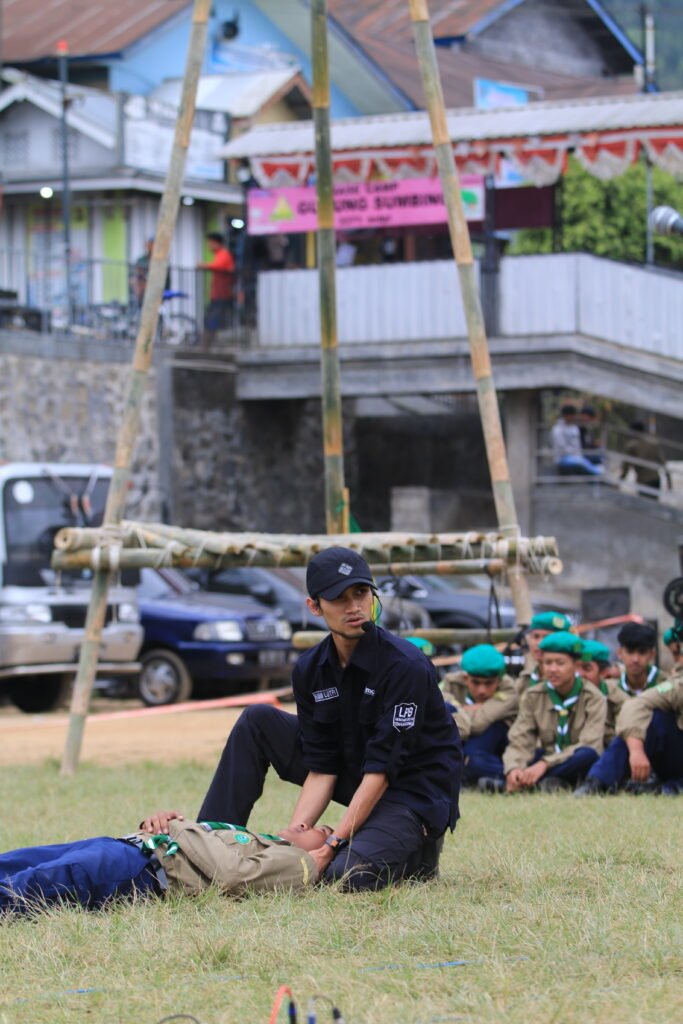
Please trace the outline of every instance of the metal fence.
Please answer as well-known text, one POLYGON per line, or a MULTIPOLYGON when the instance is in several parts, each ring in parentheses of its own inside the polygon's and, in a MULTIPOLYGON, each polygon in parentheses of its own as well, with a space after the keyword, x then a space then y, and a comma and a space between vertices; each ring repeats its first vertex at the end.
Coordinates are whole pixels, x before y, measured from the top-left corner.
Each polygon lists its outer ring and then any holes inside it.
MULTIPOLYGON (((145 270, 138 265, 119 261, 93 260, 73 261, 69 275, 70 293, 68 298, 63 254, 59 252, 32 252, 0 249, 0 326, 60 333, 67 327, 69 306, 73 333, 106 341, 122 341, 135 339, 144 290, 145 270)), ((205 310, 209 299, 210 271, 173 265, 169 267, 166 296, 160 310, 159 340, 171 344, 196 345, 202 337, 205 310)), ((236 284, 236 298, 219 335, 243 344, 243 333, 254 314, 248 305, 249 296, 255 293, 238 280, 236 284)))

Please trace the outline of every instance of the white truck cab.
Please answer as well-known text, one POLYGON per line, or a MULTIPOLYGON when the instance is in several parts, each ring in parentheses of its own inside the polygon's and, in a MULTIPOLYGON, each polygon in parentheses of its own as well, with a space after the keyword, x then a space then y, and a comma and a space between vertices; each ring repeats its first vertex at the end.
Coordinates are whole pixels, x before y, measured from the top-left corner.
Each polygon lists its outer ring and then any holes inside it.
MULTIPOLYGON (((49 567, 54 535, 61 527, 97 525, 102 521, 112 469, 104 465, 8 462, 0 465, 0 692, 8 696, 21 710, 35 712, 48 710, 58 705, 65 697, 75 676, 90 596, 92 571, 56 572, 49 567)), ((115 678, 139 672, 138 654, 143 638, 134 589, 117 584, 110 588, 97 676, 115 678)))

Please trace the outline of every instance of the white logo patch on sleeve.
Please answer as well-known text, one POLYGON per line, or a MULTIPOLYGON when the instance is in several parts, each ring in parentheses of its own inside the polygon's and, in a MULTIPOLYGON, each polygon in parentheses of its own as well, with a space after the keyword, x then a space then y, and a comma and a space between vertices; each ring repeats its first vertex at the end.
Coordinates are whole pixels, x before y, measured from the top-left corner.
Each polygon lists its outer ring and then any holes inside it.
POLYGON ((395 705, 393 716, 393 727, 399 731, 412 728, 415 724, 417 709, 416 703, 403 703, 395 705))

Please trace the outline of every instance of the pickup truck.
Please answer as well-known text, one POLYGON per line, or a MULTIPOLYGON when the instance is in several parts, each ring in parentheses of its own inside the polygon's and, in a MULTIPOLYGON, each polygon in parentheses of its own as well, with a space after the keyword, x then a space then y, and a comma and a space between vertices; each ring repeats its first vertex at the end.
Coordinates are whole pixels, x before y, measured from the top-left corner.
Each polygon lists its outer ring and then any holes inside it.
MULTIPOLYGON (((75 677, 91 589, 92 572, 56 573, 49 567, 54 535, 63 526, 98 525, 102 520, 112 469, 104 465, 15 462, 0 464, 0 692, 26 713, 48 711, 64 701, 75 677)), ((97 676, 116 678, 137 674, 141 668, 137 659, 143 637, 134 589, 115 582, 110 589, 97 676)))

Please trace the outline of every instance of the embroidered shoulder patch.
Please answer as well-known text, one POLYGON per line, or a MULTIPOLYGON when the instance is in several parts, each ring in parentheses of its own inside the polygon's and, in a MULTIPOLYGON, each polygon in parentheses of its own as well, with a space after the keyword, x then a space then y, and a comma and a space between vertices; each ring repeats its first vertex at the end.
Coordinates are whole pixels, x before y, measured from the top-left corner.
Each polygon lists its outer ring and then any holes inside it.
POLYGON ((664 682, 654 687, 658 692, 665 693, 671 691, 673 688, 673 683, 669 681, 664 682))
POLYGON ((415 725, 417 708, 416 703, 404 703, 395 705, 393 715, 393 727, 399 731, 410 729, 415 725))

